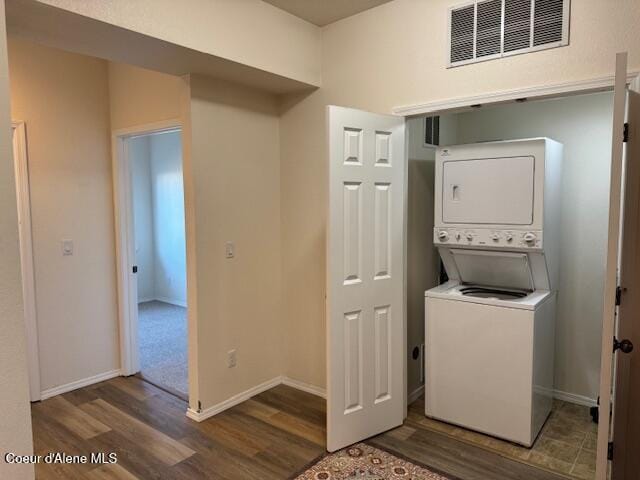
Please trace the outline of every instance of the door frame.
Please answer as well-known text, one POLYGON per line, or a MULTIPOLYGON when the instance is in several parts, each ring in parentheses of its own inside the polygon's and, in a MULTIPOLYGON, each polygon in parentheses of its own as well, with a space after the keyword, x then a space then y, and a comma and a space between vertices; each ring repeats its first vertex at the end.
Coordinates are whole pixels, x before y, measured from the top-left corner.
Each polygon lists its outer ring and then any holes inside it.
POLYGON ((139 136, 183 130, 181 119, 170 119, 162 121, 129 127, 112 131, 112 169, 114 200, 114 217, 115 223, 117 286, 121 375, 128 376, 139 373, 139 367, 137 319, 137 283, 135 273, 131 272, 135 261, 135 239, 133 217, 133 209, 130 161, 127 145, 127 140, 139 136))
MULTIPOLYGON (((537 87, 531 87, 458 98, 406 106, 399 106, 392 109, 393 114, 407 118, 420 115, 434 115, 462 111, 469 111, 477 105, 486 106, 494 106, 515 101, 521 99, 540 100, 607 91, 613 91, 616 77, 615 73, 607 76, 537 87)), ((613 360, 613 354, 605 354, 612 345, 615 320, 615 315, 611 314, 612 310, 605 308, 602 318, 602 349, 600 379, 599 384, 600 404, 611 401, 611 391, 604 392, 603 386, 611 383, 611 367, 613 360)), ((607 429, 598 428, 596 469, 596 480, 606 480, 608 467, 607 446, 611 427, 607 429)), ((604 295, 606 306, 612 301, 616 282, 611 283, 611 271, 606 272, 604 295)), ((626 72, 626 87, 640 88, 640 71, 626 72)), ((608 236, 618 235, 617 227, 609 224, 608 236)), ((608 418, 610 413, 610 406, 604 408, 606 415, 600 412, 600 418, 608 418)), ((618 54, 617 60, 622 55, 626 57, 626 53, 618 54)), ((622 132, 622 125, 618 125, 620 132, 622 132)), ((612 275, 616 276, 616 267, 612 275)), ((621 142, 619 148, 623 148, 621 142)))
POLYGON ((30 401, 35 402, 41 400, 41 387, 36 302, 35 291, 35 278, 31 213, 30 184, 29 180, 28 157, 26 138, 26 125, 24 121, 12 121, 12 136, 17 202, 19 225, 20 259, 22 274, 22 288, 27 344, 27 351, 29 375, 30 401))
MULTIPOLYGON (((478 95, 454 98, 418 104, 393 107, 392 114, 400 116, 408 117, 423 115, 435 115, 467 110, 481 106, 494 106, 504 103, 509 103, 523 99, 540 100, 549 98, 561 98, 569 96, 608 91, 613 91, 615 75, 611 75, 582 80, 532 87, 521 88, 478 95)), ((627 73, 627 86, 637 81, 640 86, 640 71, 632 71, 627 73)))

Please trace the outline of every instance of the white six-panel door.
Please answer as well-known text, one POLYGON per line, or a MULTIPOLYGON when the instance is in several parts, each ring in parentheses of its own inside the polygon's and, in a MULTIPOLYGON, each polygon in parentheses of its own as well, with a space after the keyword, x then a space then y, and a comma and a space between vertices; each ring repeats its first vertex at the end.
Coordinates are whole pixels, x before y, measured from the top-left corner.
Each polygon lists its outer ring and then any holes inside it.
POLYGON ((327 450, 334 451, 399 425, 403 422, 405 407, 405 268, 404 264, 406 157, 404 118, 376 114, 329 105, 327 112, 329 137, 329 199, 327 273, 327 450))

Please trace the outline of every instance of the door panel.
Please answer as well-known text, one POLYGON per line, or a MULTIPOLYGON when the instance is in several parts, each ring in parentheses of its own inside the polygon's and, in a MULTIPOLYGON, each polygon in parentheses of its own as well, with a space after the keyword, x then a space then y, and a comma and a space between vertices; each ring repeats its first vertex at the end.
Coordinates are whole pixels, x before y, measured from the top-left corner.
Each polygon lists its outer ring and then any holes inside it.
POLYGON ((620 270, 620 284, 622 288, 621 302, 618 311, 617 339, 630 340, 636 348, 630 353, 623 353, 620 349, 615 355, 615 370, 616 374, 614 406, 613 433, 614 450, 612 476, 613 480, 635 479, 640 471, 640 458, 637 454, 640 449, 640 358, 640 322, 638 316, 640 309, 640 249, 638 245, 640 237, 640 93, 628 91, 628 111, 629 137, 625 153, 625 191, 623 215, 623 231, 620 270))
POLYGON ((448 223, 469 223, 473 224, 486 223, 509 225, 530 225, 533 220, 534 157, 521 157, 482 159, 455 161, 444 161, 443 166, 443 183, 442 188, 443 222, 448 223), (487 212, 491 212, 492 217, 488 219, 487 212), (496 192, 502 194, 497 196, 496 192))
POLYGON ((327 449, 333 451, 402 424, 404 414, 405 390, 404 257, 405 219, 405 179, 406 171, 404 119, 331 106, 328 110, 329 152, 329 208, 327 252, 327 359, 328 365, 327 394, 327 449))

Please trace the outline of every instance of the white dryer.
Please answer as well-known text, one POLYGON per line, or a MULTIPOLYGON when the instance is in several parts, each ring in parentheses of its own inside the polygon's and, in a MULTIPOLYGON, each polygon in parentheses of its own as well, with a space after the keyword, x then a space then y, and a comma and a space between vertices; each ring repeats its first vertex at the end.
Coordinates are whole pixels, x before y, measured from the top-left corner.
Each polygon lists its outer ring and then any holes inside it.
POLYGON ((496 142, 440 148, 436 156, 436 189, 434 239, 450 281, 425 293, 425 365, 426 415, 438 419, 531 447, 550 412, 553 387, 555 312, 559 254, 558 233, 562 145, 552 140, 542 138, 505 142, 496 142))

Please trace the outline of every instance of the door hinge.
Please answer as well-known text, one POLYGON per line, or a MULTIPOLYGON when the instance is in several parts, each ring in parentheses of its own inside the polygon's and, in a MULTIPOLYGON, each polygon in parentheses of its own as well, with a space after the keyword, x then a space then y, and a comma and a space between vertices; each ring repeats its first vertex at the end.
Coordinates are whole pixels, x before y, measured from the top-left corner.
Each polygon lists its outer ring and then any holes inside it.
POLYGON ((623 142, 626 143, 629 141, 629 123, 625 123, 623 129, 623 142))
POLYGON ((608 444, 607 453, 607 458, 610 462, 611 461, 613 460, 613 456, 614 446, 613 442, 609 442, 608 444))
POLYGON ((136 274, 138 271, 138 266, 136 265, 135 264, 132 268, 132 273, 136 274))
POLYGON ((615 297, 615 306, 620 306, 621 302, 621 298, 622 292, 623 291, 621 286, 617 286, 616 288, 615 297))

